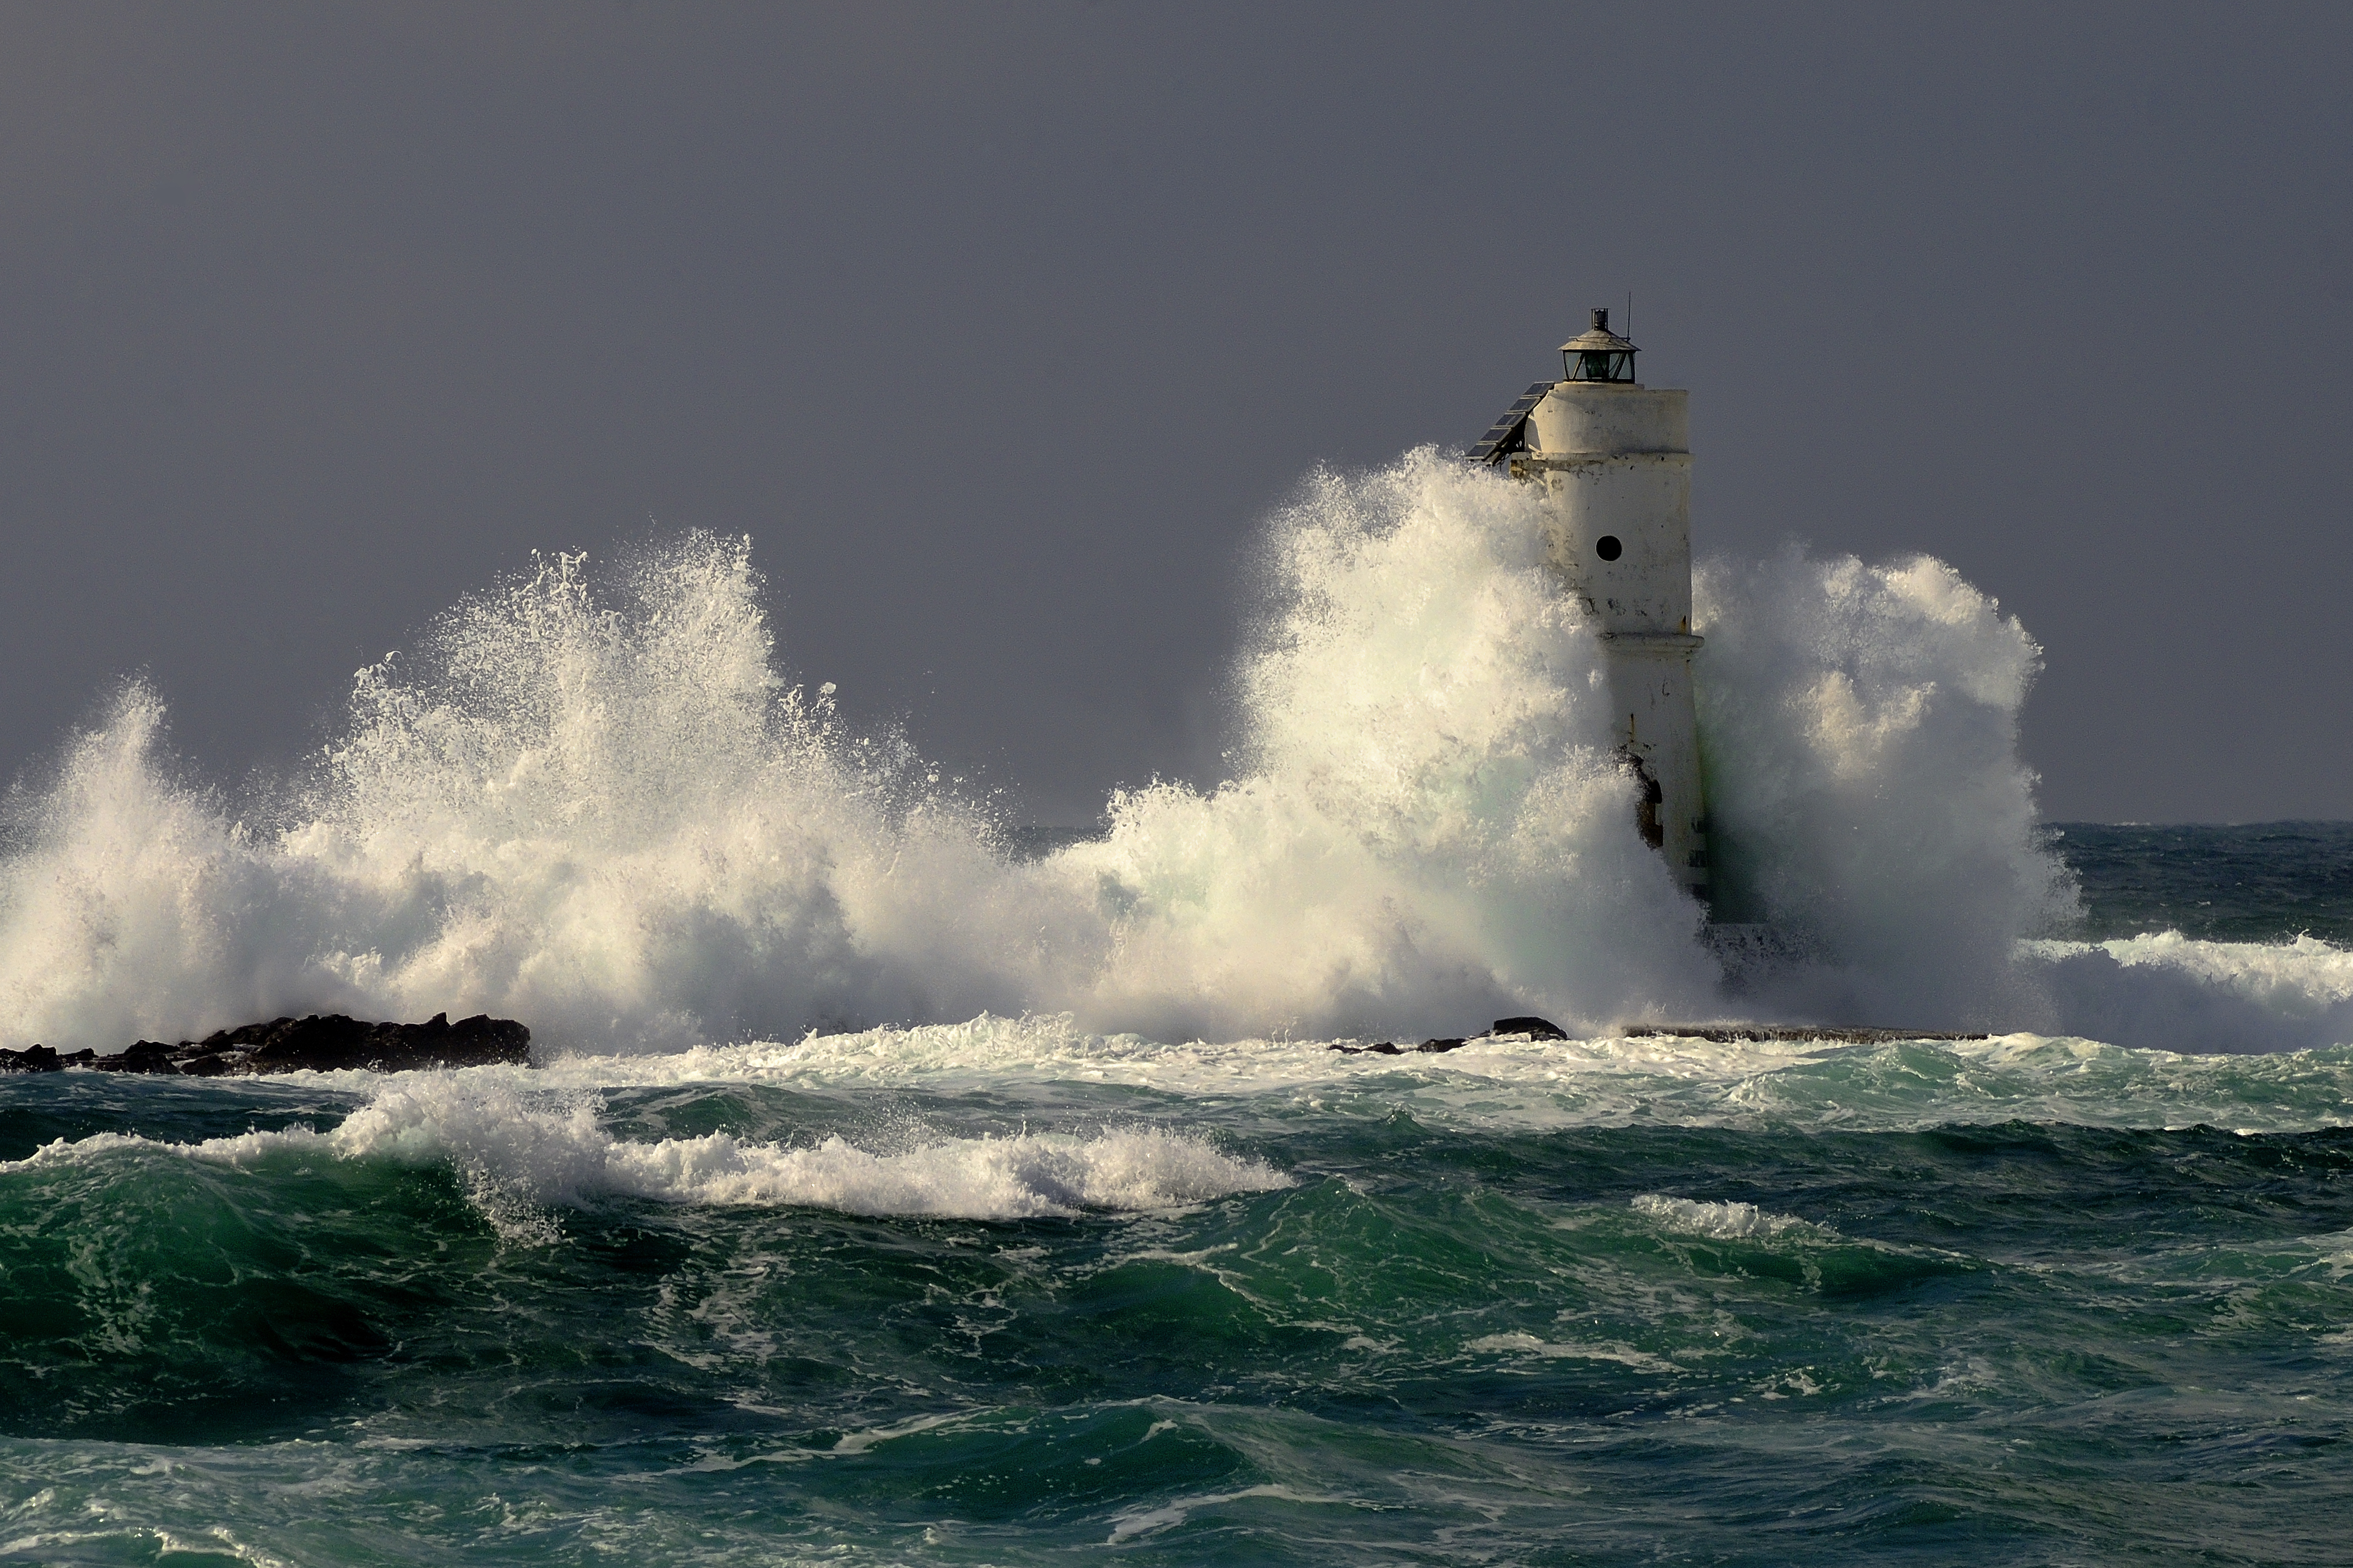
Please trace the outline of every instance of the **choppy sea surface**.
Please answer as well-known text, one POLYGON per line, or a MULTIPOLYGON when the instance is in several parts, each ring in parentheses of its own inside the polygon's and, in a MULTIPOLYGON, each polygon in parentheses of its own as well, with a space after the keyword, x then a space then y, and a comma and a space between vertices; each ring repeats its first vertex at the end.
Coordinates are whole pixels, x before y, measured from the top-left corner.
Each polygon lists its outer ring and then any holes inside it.
MULTIPOLYGON (((1172 1563, 2341 1562, 2353 1530, 2353 1047, 2182 1054, 2047 1035, 1845 1047, 1600 1037, 1393 1058, 1337 1054, 1317 1040, 1166 1043, 1035 1016, 645 1055, 560 1055, 543 1069, 201 1081, 77 1073, 0 1077, 0 1557, 36 1563, 1172 1563)), ((2068 825, 2055 841, 2087 891, 2084 942, 2171 926, 2291 954, 2352 919, 2342 825, 2144 830, 2068 825)))

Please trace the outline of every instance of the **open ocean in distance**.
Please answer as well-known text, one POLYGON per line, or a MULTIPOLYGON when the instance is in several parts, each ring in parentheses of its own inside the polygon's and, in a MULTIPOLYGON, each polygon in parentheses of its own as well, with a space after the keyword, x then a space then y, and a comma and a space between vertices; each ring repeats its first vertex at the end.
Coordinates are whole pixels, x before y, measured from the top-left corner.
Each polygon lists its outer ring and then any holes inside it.
MULTIPOLYGON (((2353 1522, 2353 1054, 2339 1043, 2262 1054, 2173 1054, 2057 1036, 1840 1047, 1602 1037, 1395 1058, 1336 1054, 1316 1040, 1216 1046, 1087 1034, 1053 1016, 643 1055, 559 1057, 542 1070, 195 1081, 75 1072, 0 1078, 0 1557, 70 1563, 2343 1563, 2353 1522)), ((2054 843, 2084 888, 2084 944, 2165 932, 2336 973, 2353 929, 2353 826, 2292 823, 2244 828, 2064 826, 2054 843)), ((2344 1001, 2309 975, 2299 1016, 2344 1001)))

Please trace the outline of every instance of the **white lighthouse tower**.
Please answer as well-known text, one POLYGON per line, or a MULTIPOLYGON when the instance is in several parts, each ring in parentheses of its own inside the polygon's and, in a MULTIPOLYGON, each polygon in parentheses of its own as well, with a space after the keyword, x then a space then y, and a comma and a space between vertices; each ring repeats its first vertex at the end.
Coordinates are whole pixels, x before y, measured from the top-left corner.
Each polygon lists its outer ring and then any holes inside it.
POLYGON ((1644 387, 1634 379, 1635 344, 1609 331, 1607 310, 1596 309, 1590 330, 1562 345, 1564 378, 1534 384, 1465 457, 1489 464, 1507 461, 1513 476, 1544 485, 1547 559, 1566 591, 1577 597, 1599 637, 1614 708, 1615 747, 1640 786, 1639 827, 1645 840, 1661 852, 1679 883, 1704 900, 1709 892, 1705 808, 1699 761, 1691 665, 1703 639, 1692 634, 1687 392, 1644 387))

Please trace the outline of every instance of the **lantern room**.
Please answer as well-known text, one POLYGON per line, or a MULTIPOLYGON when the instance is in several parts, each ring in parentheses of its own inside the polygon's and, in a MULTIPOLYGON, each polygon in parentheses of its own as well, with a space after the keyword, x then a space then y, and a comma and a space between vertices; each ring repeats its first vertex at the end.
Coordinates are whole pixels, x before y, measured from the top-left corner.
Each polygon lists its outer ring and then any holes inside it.
POLYGON ((1599 307, 1591 310, 1591 329, 1560 346, 1564 360, 1565 381, 1633 384, 1636 345, 1609 330, 1609 310, 1599 307))

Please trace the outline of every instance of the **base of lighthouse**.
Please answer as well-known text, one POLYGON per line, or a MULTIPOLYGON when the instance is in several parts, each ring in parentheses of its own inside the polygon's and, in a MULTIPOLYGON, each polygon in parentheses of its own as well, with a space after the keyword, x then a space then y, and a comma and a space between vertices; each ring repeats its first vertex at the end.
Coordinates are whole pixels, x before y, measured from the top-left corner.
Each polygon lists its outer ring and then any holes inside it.
POLYGON ((1615 701, 1616 751, 1635 774, 1641 795, 1638 805, 1638 823, 1643 838, 1662 854, 1679 884, 1704 900, 1709 893, 1705 806, 1702 786, 1691 664, 1702 639, 1686 633, 1617 633, 1601 636, 1608 685, 1615 701))

